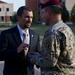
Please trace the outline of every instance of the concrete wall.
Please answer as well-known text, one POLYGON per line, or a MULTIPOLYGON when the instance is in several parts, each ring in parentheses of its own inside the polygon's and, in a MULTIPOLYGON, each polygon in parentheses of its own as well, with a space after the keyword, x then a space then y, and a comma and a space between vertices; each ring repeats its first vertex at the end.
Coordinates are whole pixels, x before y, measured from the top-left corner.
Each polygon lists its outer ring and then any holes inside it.
POLYGON ((74 6, 75 2, 75 0, 66 0, 65 2, 67 3, 65 3, 67 10, 68 10, 70 15, 71 15, 71 11, 73 6, 74 6))

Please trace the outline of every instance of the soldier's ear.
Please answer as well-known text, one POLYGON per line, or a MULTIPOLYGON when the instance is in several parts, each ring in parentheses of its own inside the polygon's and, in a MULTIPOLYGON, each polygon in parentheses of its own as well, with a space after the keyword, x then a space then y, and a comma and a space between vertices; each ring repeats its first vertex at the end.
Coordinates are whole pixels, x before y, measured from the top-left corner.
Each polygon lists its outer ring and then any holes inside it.
POLYGON ((49 16, 51 16, 51 12, 48 8, 47 12, 48 11, 49 16))

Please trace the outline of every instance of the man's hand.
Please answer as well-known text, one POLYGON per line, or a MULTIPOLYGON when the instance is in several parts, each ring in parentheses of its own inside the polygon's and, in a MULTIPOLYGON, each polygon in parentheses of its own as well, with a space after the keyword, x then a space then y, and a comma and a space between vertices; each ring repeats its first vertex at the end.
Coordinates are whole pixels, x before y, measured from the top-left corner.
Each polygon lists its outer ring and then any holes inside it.
POLYGON ((29 45, 27 44, 20 44, 18 48, 17 49, 18 54, 19 53, 27 47, 29 47, 29 45))

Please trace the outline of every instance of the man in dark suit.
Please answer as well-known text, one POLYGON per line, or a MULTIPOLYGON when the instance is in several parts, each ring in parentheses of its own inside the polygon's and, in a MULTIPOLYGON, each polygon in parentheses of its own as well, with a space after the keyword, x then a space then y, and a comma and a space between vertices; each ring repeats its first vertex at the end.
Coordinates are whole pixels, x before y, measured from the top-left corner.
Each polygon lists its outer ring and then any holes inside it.
POLYGON ((39 36, 37 33, 30 29, 31 24, 32 22, 33 14, 32 10, 28 7, 24 6, 22 6, 18 9, 17 14, 17 19, 18 21, 16 26, 7 30, 2 31, 0 37, 1 35, 0 40, 0 60, 4 60, 5 61, 3 75, 27 75, 27 71, 28 61, 27 62, 28 58, 28 54, 26 56, 25 53, 24 49, 27 47, 28 47, 28 53, 30 52, 35 52, 39 51, 40 47, 39 36), (23 32, 24 32, 26 31, 28 38, 28 44, 24 44, 23 41, 23 32))

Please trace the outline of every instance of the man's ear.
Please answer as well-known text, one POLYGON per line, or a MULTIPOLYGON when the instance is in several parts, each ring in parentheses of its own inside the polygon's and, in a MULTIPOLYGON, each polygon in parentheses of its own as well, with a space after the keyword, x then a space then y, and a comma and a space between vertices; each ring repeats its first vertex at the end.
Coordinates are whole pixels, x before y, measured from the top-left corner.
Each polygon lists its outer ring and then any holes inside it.
POLYGON ((16 16, 17 20, 20 20, 20 16, 16 16))

